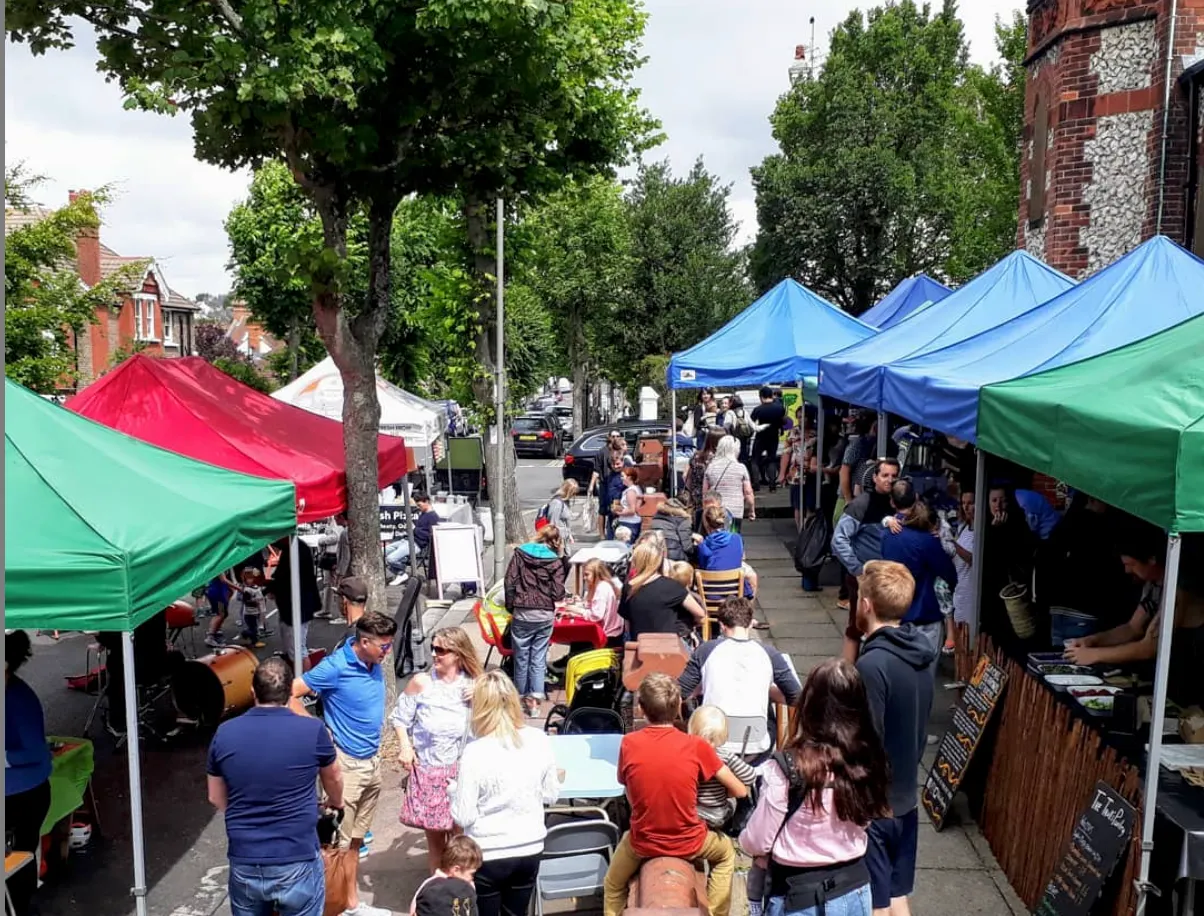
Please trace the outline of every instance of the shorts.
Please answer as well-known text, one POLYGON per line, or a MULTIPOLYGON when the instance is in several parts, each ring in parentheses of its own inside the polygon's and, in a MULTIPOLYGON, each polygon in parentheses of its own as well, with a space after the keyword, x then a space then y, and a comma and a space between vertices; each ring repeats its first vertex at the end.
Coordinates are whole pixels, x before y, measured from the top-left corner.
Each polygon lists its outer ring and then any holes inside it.
POLYGON ((336 747, 337 760, 342 771, 344 799, 344 817, 339 827, 340 846, 349 846, 352 839, 362 840, 371 827, 374 819, 381 789, 381 770, 379 753, 368 759, 352 758, 336 747))
POLYGON ((891 899, 906 897, 913 892, 918 840, 918 809, 900 817, 876 819, 868 827, 868 842, 865 860, 870 874, 873 909, 889 908, 891 899))

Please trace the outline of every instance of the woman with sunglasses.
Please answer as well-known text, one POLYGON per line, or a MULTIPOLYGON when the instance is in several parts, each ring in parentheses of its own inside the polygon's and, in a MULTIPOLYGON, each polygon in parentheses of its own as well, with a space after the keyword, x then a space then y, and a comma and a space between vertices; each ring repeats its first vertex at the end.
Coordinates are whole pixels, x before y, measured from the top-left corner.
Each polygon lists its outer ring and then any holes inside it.
POLYGON ((391 718, 399 743, 399 763, 409 774, 400 816, 401 823, 425 830, 431 873, 439 868, 443 852, 453 826, 447 787, 457 774, 459 759, 469 732, 469 704, 471 700, 473 679, 482 674, 482 665, 466 632, 457 626, 435 630, 431 640, 433 663, 432 671, 415 674, 399 698, 391 718))

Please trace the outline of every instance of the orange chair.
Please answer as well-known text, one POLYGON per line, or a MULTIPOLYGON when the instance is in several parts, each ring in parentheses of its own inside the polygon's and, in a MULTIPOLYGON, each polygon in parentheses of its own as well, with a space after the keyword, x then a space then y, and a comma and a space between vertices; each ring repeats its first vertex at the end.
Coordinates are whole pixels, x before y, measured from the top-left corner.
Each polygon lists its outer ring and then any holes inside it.
POLYGON ((513 649, 505 647, 503 643, 504 628, 499 627, 496 615, 485 611, 482 600, 478 599, 473 605, 473 614, 478 624, 482 639, 489 648, 484 664, 486 669, 495 648, 503 659, 513 656, 513 649))
POLYGON ((702 638, 705 642, 711 638, 712 622, 719 607, 727 598, 744 596, 745 575, 742 567, 733 570, 713 571, 695 570, 695 581, 696 589, 703 602, 705 615, 702 624, 702 638))

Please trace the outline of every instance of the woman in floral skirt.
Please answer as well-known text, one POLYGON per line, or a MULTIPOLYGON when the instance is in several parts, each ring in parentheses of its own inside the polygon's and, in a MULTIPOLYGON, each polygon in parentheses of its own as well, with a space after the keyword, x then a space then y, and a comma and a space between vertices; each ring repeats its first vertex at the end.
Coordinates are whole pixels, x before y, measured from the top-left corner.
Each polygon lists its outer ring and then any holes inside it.
POLYGON ((426 832, 429 866, 432 873, 439 867, 443 850, 453 828, 447 785, 457 774, 460 755, 468 738, 473 681, 484 670, 466 632, 458 626, 436 630, 431 639, 433 665, 430 672, 416 674, 399 697, 391 721, 396 730, 400 746, 399 762, 410 773, 399 819, 408 826, 421 828, 426 832))

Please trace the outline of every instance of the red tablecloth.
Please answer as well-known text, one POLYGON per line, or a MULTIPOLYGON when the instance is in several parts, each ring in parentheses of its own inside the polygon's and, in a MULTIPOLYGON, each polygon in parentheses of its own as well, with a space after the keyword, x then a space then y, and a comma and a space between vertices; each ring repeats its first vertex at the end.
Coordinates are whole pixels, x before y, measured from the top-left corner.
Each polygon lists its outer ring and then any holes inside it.
POLYGON ((583 617, 557 612, 551 642, 559 644, 582 643, 589 643, 596 649, 606 646, 606 637, 601 625, 596 621, 583 617))

